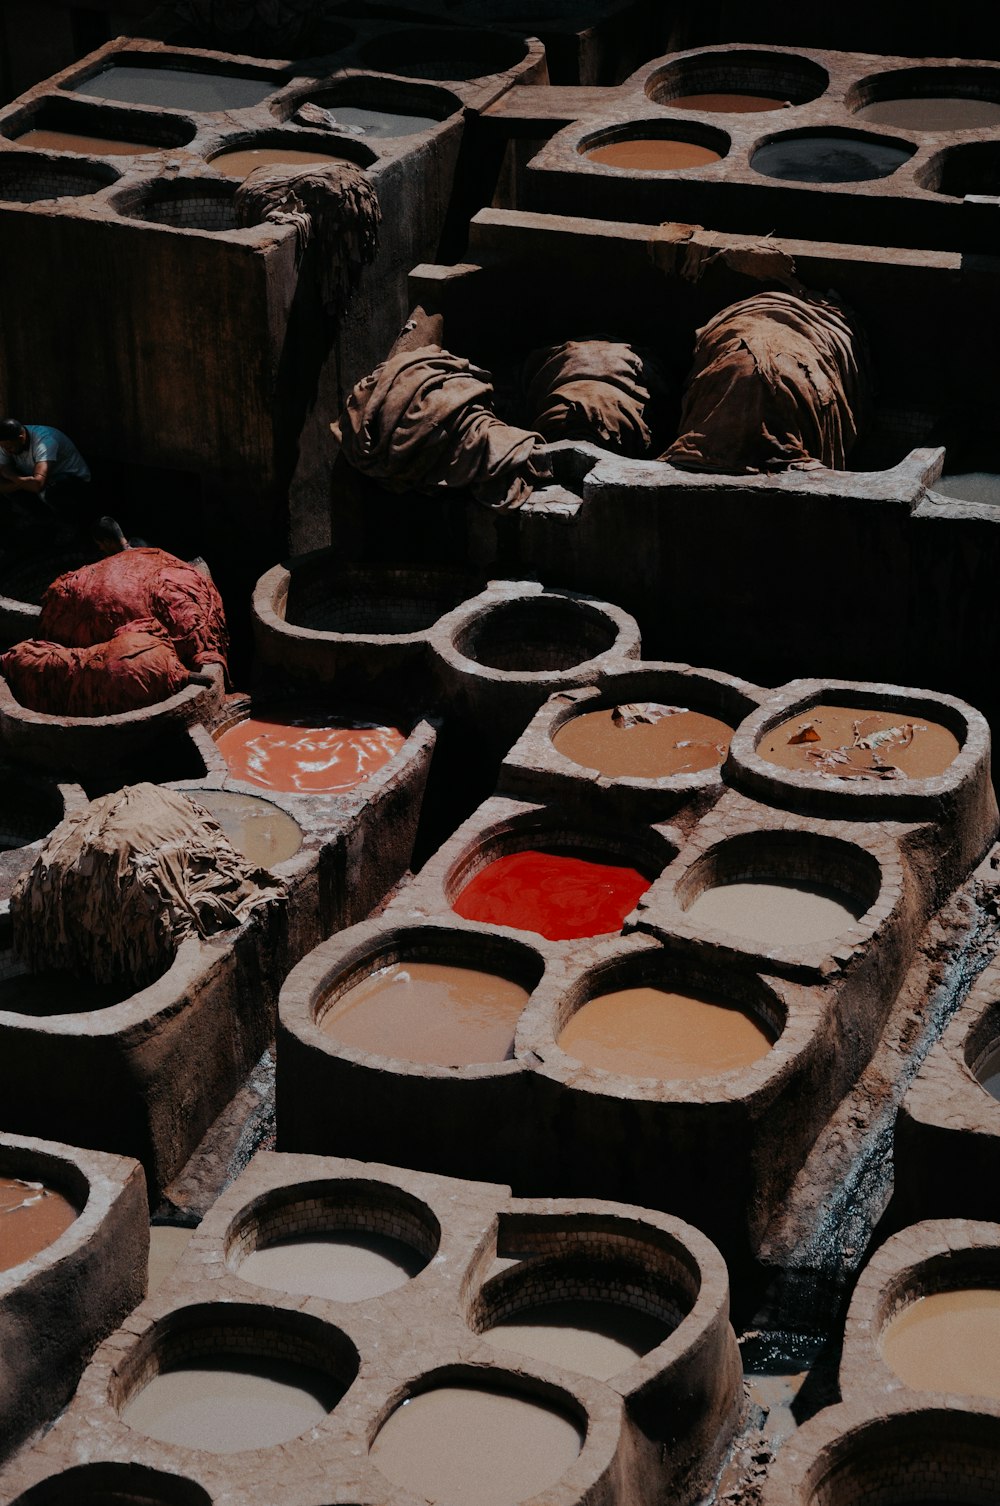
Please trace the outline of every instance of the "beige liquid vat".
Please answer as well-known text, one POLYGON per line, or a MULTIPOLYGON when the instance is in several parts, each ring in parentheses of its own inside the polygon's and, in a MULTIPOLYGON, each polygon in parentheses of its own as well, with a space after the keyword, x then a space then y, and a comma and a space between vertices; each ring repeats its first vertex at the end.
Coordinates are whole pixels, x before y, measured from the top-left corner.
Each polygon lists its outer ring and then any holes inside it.
POLYGON ((440 1387, 411 1398, 393 1412, 372 1444, 371 1459, 386 1478, 438 1506, 513 1506, 554 1484, 576 1460, 583 1443, 582 1429, 568 1415, 541 1401, 498 1390, 454 1385, 440 1387))
POLYGON ((158 144, 36 128, 25 133, 17 138, 17 146, 59 151, 79 154, 132 156, 168 149, 158 144))
POLYGON ((160 1442, 222 1454, 273 1446, 299 1436, 324 1420, 343 1392, 330 1378, 308 1368, 274 1360, 243 1360, 221 1355, 210 1360, 195 1362, 158 1374, 128 1402, 120 1415, 128 1425, 160 1442))
POLYGON ((255 865, 267 869, 295 855, 301 849, 303 833, 297 822, 273 803, 256 797, 228 791, 200 790, 184 791, 191 800, 205 809, 216 819, 235 849, 255 865))
POLYGON ((966 1288, 954 1291, 935 1293, 915 1300, 890 1322, 881 1339, 882 1355, 887 1365, 909 1386, 915 1389, 949 1392, 1000 1400, 1000 1289, 966 1288))
POLYGON ((527 990, 495 974, 443 964, 407 961, 383 967, 344 993, 319 1020, 320 1030, 349 1047, 405 1060, 454 1067, 512 1058, 516 1024, 528 998, 527 990))
POLYGON ((211 159, 210 164, 214 169, 228 177, 244 179, 257 169, 266 166, 304 166, 349 161, 344 155, 319 150, 284 147, 263 147, 238 149, 221 153, 211 159))
POLYGON ((581 766, 595 769, 608 777, 660 778, 680 773, 696 772, 720 765, 726 756, 733 728, 719 719, 686 709, 678 709, 653 721, 635 721, 629 726, 612 708, 581 714, 563 724, 551 739, 556 750, 581 766))
POLYGON ((625 1305, 602 1301, 575 1300, 541 1304, 502 1322, 482 1335, 490 1344, 499 1349, 515 1351, 541 1361, 600 1379, 608 1379, 629 1366, 664 1340, 671 1330, 664 1321, 625 1305))
POLYGON ((856 118, 875 124, 929 132, 996 128, 1000 123, 1000 101, 958 96, 927 96, 876 101, 856 111, 856 118))
POLYGON ((687 909, 688 918, 699 928, 714 929, 750 939, 763 946, 797 946, 834 938, 848 929, 864 911, 844 894, 821 885, 792 880, 759 880, 722 884, 704 891, 687 909))
POLYGON ((585 154, 589 161, 620 168, 647 171, 671 171, 707 165, 722 160, 720 153, 695 143, 662 137, 629 139, 587 149, 585 154))
POLYGON ((574 1013, 560 1034, 558 1044, 565 1053, 585 1065, 632 1077, 690 1080, 747 1067, 768 1053, 773 1041, 759 1023, 740 1008, 695 995, 677 993, 653 987, 640 987, 615 991, 590 1000, 574 1013))
POLYGON ((238 1276, 259 1285, 295 1294, 310 1295, 341 1302, 357 1302, 381 1295, 406 1284, 426 1263, 425 1258, 399 1240, 364 1230, 350 1230, 311 1235, 276 1242, 253 1252, 240 1263, 238 1276))
POLYGON ((847 779, 884 780, 886 767, 899 771, 893 778, 924 779, 946 772, 960 751, 958 739, 947 727, 922 715, 903 710, 883 710, 816 703, 770 729, 759 742, 756 750, 761 757, 781 767, 847 779))
POLYGON ((78 1218, 78 1210, 62 1195, 35 1179, 0 1176, 0 1271, 7 1270, 31 1258, 54 1242, 78 1218))

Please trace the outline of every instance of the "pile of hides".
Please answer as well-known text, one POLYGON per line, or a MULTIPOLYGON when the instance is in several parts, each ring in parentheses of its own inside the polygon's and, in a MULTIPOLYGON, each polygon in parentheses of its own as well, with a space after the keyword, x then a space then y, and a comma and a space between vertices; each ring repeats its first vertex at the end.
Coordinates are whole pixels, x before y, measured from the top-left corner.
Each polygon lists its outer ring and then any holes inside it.
POLYGON ((477 501, 494 508, 517 508, 528 499, 536 483, 550 480, 549 462, 540 451, 541 435, 507 425, 492 409, 493 388, 487 373, 434 344, 395 354, 354 387, 338 425, 331 426, 349 463, 390 490, 433 493, 440 489, 468 489, 477 501))
POLYGON ((653 390, 662 385, 639 353, 628 344, 601 339, 573 341, 535 351, 527 358, 523 372, 528 420, 547 442, 586 440, 627 456, 640 457, 648 453, 652 437, 647 419, 653 390))
POLYGON ((698 332, 694 361, 685 389, 679 436, 661 458, 679 467, 735 474, 824 467, 843 470, 864 419, 868 396, 864 345, 845 309, 835 299, 767 291, 739 302, 720 312, 698 332))
POLYGON ((327 164, 261 166, 251 173, 235 192, 236 221, 242 228, 265 223, 295 226, 300 257, 312 240, 317 241, 321 298, 327 314, 336 315, 346 307, 365 266, 373 262, 377 253, 381 211, 375 187, 365 172, 353 163, 333 161, 327 164))
POLYGON ((58 643, 35 639, 22 641, 0 657, 0 669, 17 701, 29 710, 75 717, 99 717, 140 709, 170 697, 189 684, 189 672, 180 661, 163 627, 147 619, 118 629, 109 641, 84 648, 70 648, 58 643))
POLYGON ((38 638, 18 644, 0 659, 0 668, 18 701, 30 709, 55 715, 92 716, 117 714, 145 707, 169 697, 188 684, 189 673, 217 663, 226 671, 228 638, 222 601, 212 581, 197 568, 157 548, 137 548, 124 551, 60 576, 43 595, 38 638))
POLYGON ((284 897, 284 889, 237 854, 214 819, 185 795, 145 783, 126 787, 100 799, 63 821, 49 836, 32 865, 17 881, 10 902, 15 954, 33 970, 63 969, 103 982, 143 987, 167 970, 183 940, 237 927, 259 906, 284 897))

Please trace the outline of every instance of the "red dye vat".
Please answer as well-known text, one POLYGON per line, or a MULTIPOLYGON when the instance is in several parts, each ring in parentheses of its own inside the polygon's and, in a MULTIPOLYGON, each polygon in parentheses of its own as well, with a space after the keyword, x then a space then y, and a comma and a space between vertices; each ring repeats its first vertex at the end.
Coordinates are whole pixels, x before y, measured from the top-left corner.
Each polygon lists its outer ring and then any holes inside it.
POLYGON ((344 791, 360 784, 388 762, 405 742, 405 734, 397 728, 315 712, 298 718, 262 714, 245 719, 221 734, 216 741, 233 775, 259 787, 279 791, 318 793, 344 791))
POLYGON ((452 907, 463 918, 533 931, 551 940, 580 938, 620 931, 623 921, 652 882, 632 867, 612 865, 546 850, 525 850, 499 858, 467 883, 452 907))

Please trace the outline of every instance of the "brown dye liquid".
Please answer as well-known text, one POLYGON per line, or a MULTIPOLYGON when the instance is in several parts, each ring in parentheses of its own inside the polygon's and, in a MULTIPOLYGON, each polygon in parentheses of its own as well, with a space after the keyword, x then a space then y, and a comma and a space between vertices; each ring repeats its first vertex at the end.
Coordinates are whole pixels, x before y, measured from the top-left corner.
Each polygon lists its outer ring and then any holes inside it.
POLYGON ((150 143, 41 129, 32 129, 17 138, 17 146, 84 154, 129 156, 164 150, 161 145, 150 143))
POLYGON ((516 1351, 541 1361, 600 1379, 607 1379, 617 1374, 662 1342, 672 1329, 663 1320, 624 1305, 603 1301, 574 1300, 541 1304, 504 1321, 483 1335, 490 1344, 500 1349, 516 1351))
POLYGON ((728 751, 733 728, 721 720, 682 708, 653 722, 637 722, 625 726, 612 709, 589 712, 573 718, 558 729, 552 740, 557 751, 578 764, 595 769, 608 777, 660 778, 675 774, 701 771, 721 764, 728 751))
POLYGON ((235 1357, 221 1356, 212 1361, 187 1363, 184 1367, 159 1373, 127 1403, 121 1414, 126 1424, 161 1442, 223 1454, 272 1446, 295 1438, 323 1421, 340 1396, 332 1380, 305 1367, 274 1360, 243 1362, 235 1357))
POLYGON ((790 102, 776 96, 741 93, 722 93, 707 92, 685 95, 660 102, 673 108, 714 113, 755 113, 777 110, 788 106, 790 102))
POLYGON ((921 131, 949 131, 995 127, 1000 123, 1000 101, 957 96, 931 96, 876 101, 856 111, 856 118, 879 125, 892 126, 921 131))
POLYGON ((348 990, 318 1021, 323 1032, 348 1046, 404 1060, 454 1066, 506 1060, 513 1056, 513 1040, 517 1021, 528 998, 528 991, 504 978, 483 971, 435 963, 405 962, 383 967, 348 990))
POLYGON ((773 1042, 763 1028, 740 1008, 697 996, 670 992, 651 986, 614 991, 586 1002, 572 1017, 559 1035, 560 1048, 580 1063, 627 1076, 673 1080, 689 1080, 743 1068, 767 1054, 773 1042))
POLYGON ((188 790, 186 794, 215 818, 234 847, 255 865, 267 869, 295 855, 301 849, 303 834, 299 824, 271 802, 254 797, 226 791, 188 790))
POLYGON ((371 1459, 387 1479, 440 1506, 513 1506, 556 1482, 578 1457, 583 1440, 580 1428, 567 1415, 541 1401, 504 1392, 460 1386, 446 1386, 410 1398, 391 1415, 371 1446, 371 1459))
POLYGON ((29 1259, 53 1243, 78 1218, 78 1210, 64 1197, 37 1180, 0 1176, 0 1270, 7 1270, 29 1259))
POLYGON ((767 732, 756 748, 759 756, 780 767, 847 779, 884 780, 886 767, 900 771, 896 776, 914 779, 932 778, 948 769, 961 749, 956 736, 944 726, 919 714, 820 704, 805 709, 767 732))
POLYGON ((218 171, 229 177, 244 179, 251 173, 262 166, 300 166, 349 161, 344 155, 313 149, 276 148, 247 148, 221 153, 211 159, 210 165, 218 171))
POLYGON ((184 1252, 194 1232, 191 1228, 161 1225, 155 1225, 150 1227, 150 1244, 148 1262, 148 1275, 147 1296, 157 1290, 170 1276, 184 1252))
POLYGON ((705 890, 687 909, 688 918, 698 927, 715 929, 751 939, 763 946, 795 946, 833 938, 848 929, 863 911, 842 894, 825 886, 788 879, 762 880, 724 884, 705 890))
POLYGON ((343 1302, 357 1302, 381 1295, 406 1284, 426 1263, 424 1257, 399 1240, 363 1230, 318 1233, 276 1242, 253 1252, 239 1264, 240 1278, 271 1289, 343 1302))
POLYGON ((968 1288, 932 1294, 912 1303, 890 1322, 882 1337, 881 1346, 884 1361, 908 1386, 921 1390, 945 1391, 1000 1400, 1000 1289, 968 1288))
POLYGON ((721 160, 721 154, 711 149, 691 142, 657 137, 653 138, 638 138, 615 142, 587 150, 586 155, 590 161, 614 167, 647 171, 670 171, 707 165, 721 160))

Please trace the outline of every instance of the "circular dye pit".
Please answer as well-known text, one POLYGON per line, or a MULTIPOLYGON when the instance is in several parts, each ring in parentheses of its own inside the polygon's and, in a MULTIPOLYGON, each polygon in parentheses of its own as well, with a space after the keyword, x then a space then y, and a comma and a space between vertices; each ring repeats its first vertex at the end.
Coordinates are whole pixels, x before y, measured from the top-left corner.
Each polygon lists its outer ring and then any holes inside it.
POLYGON ((292 857, 300 850, 303 838, 302 829, 292 817, 270 802, 256 797, 233 792, 197 789, 184 792, 193 803, 203 808, 216 820, 235 849, 254 865, 267 869, 292 857))
POLYGON ((930 778, 946 772, 960 751, 958 739, 947 727, 926 717, 898 710, 874 711, 870 708, 816 704, 771 728, 761 739, 756 750, 761 757, 780 767, 848 780, 887 781, 930 778))
POLYGON ((671 1326, 659 1318, 622 1304, 606 1301, 572 1300, 539 1304, 520 1312, 485 1332, 483 1337, 497 1349, 518 1352, 547 1364, 552 1364, 602 1380, 611 1378, 661 1343, 671 1333, 671 1326))
POLYGON ((645 138, 639 137, 615 141, 585 149, 584 154, 589 161, 622 169, 646 171, 672 171, 708 165, 722 160, 722 153, 706 146, 693 142, 661 136, 645 138))
POLYGON ((441 122, 437 118, 366 107, 334 103, 327 108, 331 128, 344 127, 347 133, 371 139, 382 139, 421 133, 437 127, 441 122))
POLYGON ((108 100, 204 112, 215 112, 257 106, 280 86, 279 81, 238 75, 136 65, 112 65, 92 77, 73 84, 73 92, 108 100))
POLYGON ((978 1068, 975 1075, 982 1087, 994 1098, 1000 1100, 1000 1046, 993 1049, 978 1068))
POLYGON ((513 1506, 555 1483, 577 1458, 583 1443, 583 1430, 567 1413, 547 1403, 501 1390, 452 1385, 436 1388, 409 1399, 390 1415, 371 1447, 371 1459, 387 1479, 440 1506, 513 1506))
POLYGON ((367 780, 395 755, 406 740, 405 734, 395 727, 318 712, 296 716, 260 713, 242 720, 217 736, 216 742, 233 776, 266 789, 313 794, 348 790, 367 780))
POLYGON ((79 1014, 111 1007, 121 1002, 135 991, 131 984, 105 983, 79 977, 65 970, 48 969, 37 972, 13 973, 0 979, 0 1011, 40 1017, 68 1014, 79 1014))
POLYGON ((161 144, 132 140, 50 130, 38 128, 28 131, 17 138, 17 146, 79 154, 132 156, 166 149, 161 144))
POLYGON ((406 961, 383 967, 346 991, 318 1020, 322 1031, 346 1046, 399 1059, 455 1067, 512 1059, 516 1024, 529 996, 528 991, 503 977, 479 970, 436 963, 406 961))
POLYGON ((726 92, 720 93, 705 92, 684 95, 662 100, 661 103, 675 109, 709 113, 761 113, 788 107, 792 101, 776 96, 737 92, 726 92))
POLYGON ((817 133, 782 137, 766 143, 753 152, 750 162, 751 167, 760 174, 787 181, 823 183, 867 181, 890 175, 913 155, 914 147, 900 143, 844 134, 823 134, 817 133))
POLYGON ((907 1385, 915 1389, 957 1393, 1000 1400, 1000 1289, 973 1287, 927 1295, 911 1303, 887 1325, 880 1342, 884 1361, 907 1385))
POLYGON ((584 1002, 567 1023, 557 1039, 561 1050, 582 1064, 629 1077, 690 1080, 746 1068, 767 1054, 773 1043, 771 1036, 753 1017, 739 1007, 697 995, 677 993, 654 987, 640 987, 615 991, 584 1002))
POLYGON ((53 1243, 78 1218, 78 1210, 63 1196, 38 1180, 0 1176, 0 1271, 7 1270, 29 1259, 53 1243))
POLYGON ((750 939, 763 946, 799 946, 834 938, 850 927, 868 907, 834 887, 799 880, 758 878, 752 881, 720 884, 703 891, 686 910, 689 918, 698 928, 713 929, 750 939))
POLYGON ((932 486, 935 492, 951 499, 984 505, 1000 506, 1000 473, 985 471, 967 471, 943 476, 932 486))
POLYGON ((404 1285, 426 1265, 426 1258, 398 1239, 360 1229, 311 1234, 273 1243, 249 1253, 239 1265, 239 1277, 264 1287, 299 1295, 313 1296, 340 1302, 355 1302, 377 1297, 404 1285))
POLYGON ((267 1447, 286 1442, 323 1422, 343 1393, 343 1387, 324 1374, 309 1367, 278 1360, 222 1355, 193 1361, 159 1373, 123 1407, 121 1416, 131 1427, 160 1442, 222 1454, 267 1447))
POLYGON ((253 148, 239 148, 220 153, 210 159, 210 166, 227 177, 243 179, 262 166, 301 166, 351 161, 341 153, 313 148, 273 147, 257 147, 253 148))
POLYGON ((919 131, 938 132, 993 128, 1000 125, 1000 100, 955 96, 920 96, 878 100, 864 106, 855 112, 855 117, 873 124, 919 131))
POLYGON ((651 703, 638 703, 610 709, 588 712, 567 721, 554 734, 552 742, 557 751, 574 762, 612 778, 631 777, 652 779, 705 770, 722 764, 728 751, 733 727, 718 719, 684 708, 651 703))
POLYGON ((529 849, 498 858, 481 871, 462 890, 451 906, 460 917, 484 923, 504 925, 535 932, 551 940, 574 939, 616 932, 652 882, 633 867, 615 865, 551 850, 529 849))

